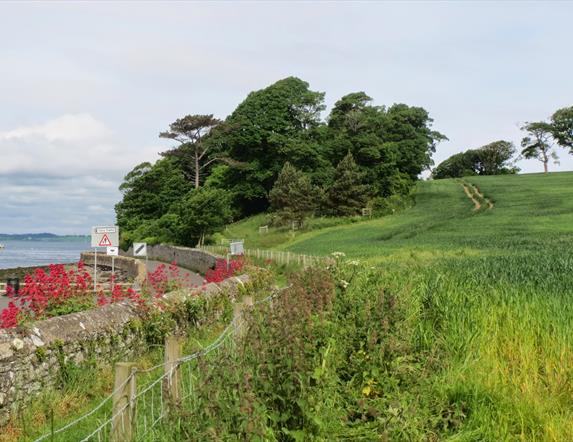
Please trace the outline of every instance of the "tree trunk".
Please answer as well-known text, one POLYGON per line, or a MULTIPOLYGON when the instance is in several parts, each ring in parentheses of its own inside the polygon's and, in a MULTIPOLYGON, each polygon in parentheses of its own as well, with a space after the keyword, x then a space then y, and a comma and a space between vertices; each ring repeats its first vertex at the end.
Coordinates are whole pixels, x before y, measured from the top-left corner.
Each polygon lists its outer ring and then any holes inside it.
POLYGON ((200 176, 199 157, 197 151, 195 153, 195 189, 198 189, 200 186, 200 176))
POLYGON ((548 158, 547 154, 545 150, 542 151, 543 157, 544 173, 547 174, 548 172, 548 158))
POLYGON ((548 172, 548 167, 547 160, 545 160, 544 163, 544 173, 547 174, 548 172))

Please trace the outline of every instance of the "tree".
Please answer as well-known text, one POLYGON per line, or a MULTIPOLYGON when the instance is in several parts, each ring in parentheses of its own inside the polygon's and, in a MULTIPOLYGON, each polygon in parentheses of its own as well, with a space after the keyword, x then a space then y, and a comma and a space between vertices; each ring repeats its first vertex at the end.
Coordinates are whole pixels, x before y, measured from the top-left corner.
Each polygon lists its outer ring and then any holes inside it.
POLYGON ((513 143, 508 141, 500 140, 488 144, 477 149, 477 158, 480 164, 479 167, 479 175, 498 175, 507 173, 513 171, 513 158, 516 153, 516 149, 513 143))
POLYGON ((226 187, 234 192, 236 204, 244 215, 260 212, 269 207, 268 193, 272 188, 285 162, 289 161, 301 170, 309 171, 318 170, 324 165, 324 156, 321 145, 311 138, 312 130, 321 125, 320 114, 324 107, 324 94, 310 90, 308 83, 294 77, 289 77, 278 81, 264 89, 250 93, 247 97, 226 120, 229 130, 224 133, 213 135, 218 143, 224 147, 227 155, 242 166, 227 169, 225 180, 226 187))
POLYGON ((374 109, 370 104, 372 98, 362 91, 360 92, 351 93, 344 96, 336 102, 330 114, 328 121, 328 127, 335 129, 340 129, 345 128, 350 131, 357 132, 365 123, 363 115, 373 109, 374 109))
POLYGON ((153 164, 145 162, 138 165, 126 175, 120 189, 123 195, 122 199, 115 207, 118 224, 122 232, 134 231, 147 220, 159 219, 173 207, 191 188, 191 183, 186 179, 179 158, 164 158, 153 164))
POLYGON ((202 188, 192 190, 184 197, 179 206, 177 211, 180 219, 180 226, 178 236, 178 243, 182 245, 195 246, 198 242, 202 243, 205 237, 223 229, 232 219, 233 215, 230 205, 231 196, 229 192, 222 189, 211 188, 207 187, 200 187, 202 188))
POLYGON ((421 172, 432 164, 431 156, 435 150, 436 143, 447 138, 441 134, 431 129, 432 120, 423 108, 408 106, 404 104, 396 104, 388 108, 371 104, 372 99, 363 92, 356 92, 344 96, 335 103, 328 119, 329 136, 326 142, 332 163, 337 165, 350 151, 362 173, 365 183, 369 185, 374 194, 386 196, 393 194, 396 188, 404 189, 404 183, 409 189, 421 172))
POLYGON ((479 161, 477 152, 474 150, 469 150, 467 151, 458 153, 453 155, 439 164, 432 172, 432 176, 434 179, 453 178, 459 178, 465 176, 477 175, 476 164, 479 161))
POLYGON ((181 158, 185 164, 186 168, 194 183, 195 188, 200 188, 201 176, 206 168, 215 161, 221 160, 225 160, 225 156, 218 152, 212 152, 214 143, 204 143, 204 137, 208 135, 211 131, 221 124, 221 120, 215 118, 211 115, 188 115, 182 118, 178 119, 170 125, 169 131, 161 132, 159 136, 163 138, 173 139, 181 145, 161 154, 164 156, 175 156, 181 158))
POLYGON ((312 185, 309 177, 302 172, 298 170, 287 161, 283 167, 269 195, 272 210, 279 216, 283 222, 297 221, 302 226, 306 217, 313 213, 317 205, 317 189, 312 185))
POLYGON ((518 170, 514 165, 514 156, 516 152, 515 146, 510 141, 499 140, 476 149, 472 149, 462 152, 453 155, 441 163, 431 172, 434 179, 449 178, 453 178, 476 175, 495 175, 516 173, 518 170))
POLYGON ((337 166, 333 183, 328 192, 328 204, 332 213, 338 216, 349 216, 359 214, 361 210, 365 206, 368 199, 368 186, 362 184, 362 175, 350 151, 337 166))
POLYGON ((544 173, 548 173, 548 166, 549 158, 553 159, 556 164, 558 161, 558 157, 551 144, 553 127, 549 123, 543 122, 532 122, 524 125, 521 129, 529 134, 521 140, 521 146, 523 147, 522 154, 526 159, 536 159, 542 162, 544 167, 544 173))
POLYGON ((551 117, 551 132, 553 137, 559 146, 569 149, 571 154, 573 154, 573 107, 568 107, 557 110, 551 117))

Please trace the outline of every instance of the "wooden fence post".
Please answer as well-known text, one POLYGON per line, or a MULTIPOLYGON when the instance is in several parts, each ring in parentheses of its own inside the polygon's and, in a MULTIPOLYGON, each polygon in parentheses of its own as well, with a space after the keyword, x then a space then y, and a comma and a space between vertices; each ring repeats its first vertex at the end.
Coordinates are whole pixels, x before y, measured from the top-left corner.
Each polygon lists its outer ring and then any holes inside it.
POLYGON ((165 407, 179 403, 181 395, 181 376, 180 369, 178 365, 178 361, 182 355, 182 349, 184 338, 180 336, 167 336, 165 340, 164 359, 165 357, 164 372, 165 376, 163 382, 163 388, 164 394, 167 399, 164 404, 165 407))
POLYGON ((246 330, 244 320, 244 310, 253 306, 254 304, 253 298, 250 296, 245 296, 242 300, 242 302, 238 302, 234 304, 233 309, 234 317, 233 319, 237 325, 236 336, 239 338, 243 337, 246 330))
POLYGON ((136 390, 136 377, 134 372, 135 364, 128 362, 115 363, 115 372, 113 402, 113 407, 110 440, 113 442, 129 442, 134 440, 134 434, 133 427, 135 414, 136 402, 132 400, 136 390))

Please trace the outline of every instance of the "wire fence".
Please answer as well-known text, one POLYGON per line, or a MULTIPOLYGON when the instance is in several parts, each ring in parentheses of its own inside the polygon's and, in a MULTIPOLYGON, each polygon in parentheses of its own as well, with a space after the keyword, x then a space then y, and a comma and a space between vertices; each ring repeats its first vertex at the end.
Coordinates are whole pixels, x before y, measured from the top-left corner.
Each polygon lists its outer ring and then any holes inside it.
MULTIPOLYGON (((260 259, 270 260, 280 264, 288 265, 291 264, 295 264, 303 266, 303 268, 324 263, 328 261, 328 257, 302 254, 297 254, 289 251, 285 251, 262 249, 244 249, 244 256, 260 259)), ((205 245, 200 247, 201 249, 208 252, 225 256, 230 252, 229 246, 223 245, 205 245)))
POLYGON ((242 311, 247 307, 251 307, 272 301, 283 289, 253 303, 250 298, 236 305, 234 318, 214 341, 202 349, 185 356, 171 353, 173 349, 181 349, 181 338, 167 337, 165 347, 165 361, 147 369, 140 369, 129 363, 116 363, 115 385, 111 394, 105 398, 94 408, 70 422, 37 438, 35 442, 48 441, 53 442, 57 441, 106 442, 125 442, 143 440, 169 413, 170 406, 174 403, 185 409, 192 409, 197 400, 196 394, 196 385, 199 378, 198 360, 208 358, 208 363, 215 363, 220 350, 229 350, 234 342, 230 337, 236 336, 244 322, 242 311), (123 370, 125 378, 117 374, 123 370))

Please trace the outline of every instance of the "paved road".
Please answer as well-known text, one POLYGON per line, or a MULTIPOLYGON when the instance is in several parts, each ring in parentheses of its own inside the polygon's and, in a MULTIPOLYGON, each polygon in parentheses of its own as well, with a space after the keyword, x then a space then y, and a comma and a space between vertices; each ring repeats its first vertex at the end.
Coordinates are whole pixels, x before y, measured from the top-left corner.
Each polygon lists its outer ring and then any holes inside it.
MULTIPOLYGON (((203 276, 189 270, 179 267, 179 275, 180 279, 186 283, 189 287, 194 286, 201 285, 204 280, 203 276)), ((149 260, 147 263, 147 268, 148 272, 152 272, 156 270, 158 266, 164 264, 168 269, 169 265, 158 261, 153 261, 149 260)))
MULTIPOLYGON (((204 277, 196 273, 183 268, 179 267, 179 275, 182 281, 184 281, 189 287, 201 285, 203 283, 204 277)), ((147 261, 147 268, 148 272, 152 272, 156 270, 159 265, 163 264, 168 267, 169 265, 161 262, 155 261, 147 261)), ((0 312, 8 306, 10 299, 2 294, 0 294, 0 312)))
POLYGON ((9 298, 3 295, 0 295, 0 312, 5 308, 8 306, 9 298))

